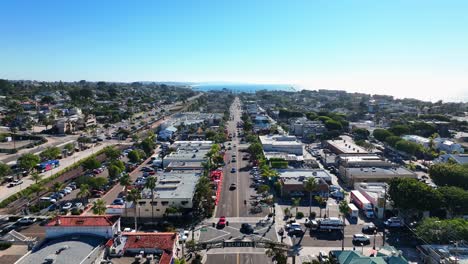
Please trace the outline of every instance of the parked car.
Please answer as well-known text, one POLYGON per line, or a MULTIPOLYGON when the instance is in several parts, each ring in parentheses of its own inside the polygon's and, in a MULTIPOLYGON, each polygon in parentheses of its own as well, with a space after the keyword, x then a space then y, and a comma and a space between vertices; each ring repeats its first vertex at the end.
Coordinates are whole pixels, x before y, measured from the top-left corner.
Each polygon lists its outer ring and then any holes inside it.
POLYGON ((24 182, 21 180, 14 180, 14 181, 9 183, 8 186, 9 187, 14 187, 22 184, 24 182))
POLYGON ((287 231, 288 231, 292 230, 296 228, 301 228, 301 225, 298 223, 295 222, 293 223, 288 224, 285 226, 286 230, 287 231))
POLYGON ((82 209, 81 208, 83 207, 83 203, 79 202, 76 202, 72 208, 82 209))
POLYGON ((292 229, 288 231, 288 235, 293 236, 294 236, 298 237, 303 235, 304 233, 304 231, 300 228, 295 228, 293 229, 292 229))
POLYGON ((34 223, 35 221, 36 223, 36 218, 32 217, 24 217, 20 219, 16 222, 19 224, 22 225, 29 225, 34 223))
POLYGON ((328 263, 329 261, 329 257, 327 253, 323 251, 320 251, 319 254, 318 259, 320 262, 321 263, 328 263))
POLYGON ((120 198, 115 199, 112 203, 112 205, 124 205, 125 201, 124 203, 124 199, 120 198))
POLYGON ((68 202, 66 203, 62 206, 63 211, 64 210, 70 210, 72 208, 73 204, 70 202, 68 202))
POLYGON ((362 231, 363 233, 372 234, 377 230, 377 227, 372 223, 368 223, 366 224, 362 227, 362 231))
POLYGON ((390 228, 396 228, 403 227, 404 225, 402 219, 401 219, 397 217, 392 217, 385 221, 384 223, 385 227, 390 228))
POLYGON ((370 242, 369 236, 362 234, 357 234, 353 235, 353 237, 352 242, 354 243, 358 243, 369 244, 370 242))

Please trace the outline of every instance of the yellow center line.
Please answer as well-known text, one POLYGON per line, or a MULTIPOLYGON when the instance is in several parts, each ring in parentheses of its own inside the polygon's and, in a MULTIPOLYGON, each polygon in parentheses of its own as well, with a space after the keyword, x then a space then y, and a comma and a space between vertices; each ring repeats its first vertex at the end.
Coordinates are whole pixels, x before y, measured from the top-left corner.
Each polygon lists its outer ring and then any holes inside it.
POLYGON ((237 253, 237 262, 236 260, 237 264, 241 263, 240 262, 240 255, 241 254, 237 253))

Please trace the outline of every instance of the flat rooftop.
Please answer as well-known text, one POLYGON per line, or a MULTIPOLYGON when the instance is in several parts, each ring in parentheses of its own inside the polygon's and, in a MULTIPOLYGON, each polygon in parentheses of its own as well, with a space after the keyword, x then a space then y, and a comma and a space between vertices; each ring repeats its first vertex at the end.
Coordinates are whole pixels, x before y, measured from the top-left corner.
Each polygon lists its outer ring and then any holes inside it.
POLYGON ((352 175, 352 174, 369 175, 369 176, 376 175, 390 175, 388 176, 396 175, 394 176, 402 175, 406 175, 411 174, 415 175, 413 172, 403 167, 382 168, 370 167, 362 167, 360 168, 347 168, 345 169, 348 173, 352 175))
POLYGON ((267 135, 263 136, 259 136, 260 140, 263 145, 265 144, 280 145, 302 145, 302 143, 298 141, 296 137, 294 136, 271 135, 270 135, 267 135))
POLYGON ((333 147, 339 151, 344 154, 351 154, 360 153, 364 154, 368 153, 368 151, 361 147, 355 144, 353 140, 348 137, 344 137, 347 139, 339 140, 328 140, 326 141, 329 145, 333 147))
MULTIPOLYGON (((162 174, 157 177, 157 181, 155 191, 155 198, 166 199, 173 199, 177 198, 184 199, 191 199, 194 194, 196 185, 201 175, 200 171, 182 171, 178 172, 171 172, 162 174)), ((151 199, 151 190, 145 188, 142 192, 142 198, 151 199)))
POLYGON ((280 179, 286 184, 299 184, 303 182, 303 180, 311 177, 318 178, 322 179, 326 181, 331 181, 331 175, 327 172, 326 171, 321 169, 311 170, 296 170, 292 169, 294 170, 278 170, 280 179))
POLYGON ((47 241, 38 249, 20 261, 19 264, 35 264, 44 263, 45 258, 51 255, 55 255, 56 259, 55 264, 91 263, 98 257, 99 250, 95 250, 97 247, 107 241, 106 239, 94 236, 80 235, 68 236, 47 241), (68 248, 56 255, 57 250, 67 246, 68 248), (93 253, 89 259, 88 255, 93 252, 93 253))

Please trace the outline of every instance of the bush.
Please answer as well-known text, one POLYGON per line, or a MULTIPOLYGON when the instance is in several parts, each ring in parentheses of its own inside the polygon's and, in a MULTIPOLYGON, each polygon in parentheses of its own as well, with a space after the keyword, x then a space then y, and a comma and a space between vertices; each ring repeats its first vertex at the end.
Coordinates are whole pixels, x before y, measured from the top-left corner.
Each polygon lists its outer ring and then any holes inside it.
POLYGON ((316 215, 316 212, 311 212, 309 216, 309 219, 315 219, 316 215))
POLYGON ((0 250, 5 250, 11 247, 12 245, 12 243, 10 242, 0 242, 0 250))
POLYGON ((297 212, 296 215, 296 219, 302 219, 304 216, 305 215, 301 212, 297 212))

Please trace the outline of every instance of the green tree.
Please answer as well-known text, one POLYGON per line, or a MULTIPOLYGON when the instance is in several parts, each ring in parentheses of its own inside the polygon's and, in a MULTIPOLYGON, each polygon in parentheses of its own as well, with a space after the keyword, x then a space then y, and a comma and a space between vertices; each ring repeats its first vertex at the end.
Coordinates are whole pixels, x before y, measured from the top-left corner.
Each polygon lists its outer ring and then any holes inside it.
POLYGON ((75 147, 73 143, 69 143, 65 145, 64 148, 65 149, 69 152, 75 151, 74 150, 75 147))
POLYGON ((313 177, 309 177, 304 183, 304 188, 308 193, 309 191, 309 215, 311 215, 312 209, 312 196, 313 192, 317 191, 318 187, 318 185, 316 179, 313 177))
POLYGON ((89 185, 87 184, 82 184, 79 186, 80 190, 76 196, 84 200, 82 201, 85 203, 89 202, 88 201, 88 197, 89 198, 91 194, 89 185))
POLYGON ((459 215, 463 215, 468 214, 468 191, 462 189, 462 188, 451 186, 444 186, 437 189, 437 191, 441 193, 445 205, 444 207, 452 214, 459 215))
POLYGON ((25 170, 30 171, 35 167, 36 167, 39 162, 40 162, 40 158, 36 155, 30 153, 26 153, 19 157, 17 162, 19 167, 25 170))
POLYGON ((146 154, 147 156, 151 156, 153 153, 156 146, 156 143, 149 137, 143 140, 140 145, 143 150, 146 154))
POLYGON ((149 177, 146 182, 145 185, 145 187, 151 190, 151 198, 152 216, 152 221, 154 224, 154 190, 156 186, 156 178, 154 177, 149 177))
POLYGON ((44 160, 50 160, 57 159, 59 156, 60 158, 61 153, 60 149, 56 147, 48 147, 38 155, 44 160))
POLYGON ((7 165, 7 164, 0 162, 0 178, 2 178, 9 175, 12 172, 10 166, 7 165))
POLYGON ((391 133, 397 136, 402 136, 400 135, 408 134, 410 132, 410 128, 406 125, 395 125, 388 129, 391 133))
POLYGON ((342 130, 343 128, 342 124, 340 122, 333 120, 329 120, 325 121, 325 127, 329 130, 342 130))
POLYGON ((425 218, 417 227, 415 231, 418 236, 422 238, 425 242, 429 243, 438 244, 448 244, 453 242, 454 238, 457 238, 465 240, 468 238, 468 221, 461 218, 454 219, 448 220, 440 220, 437 218, 425 218))
POLYGON ((298 212, 298 208, 300 204, 301 200, 301 198, 299 197, 295 198, 292 198, 292 205, 291 207, 296 209, 296 216, 298 212))
POLYGON ((281 249, 276 247, 273 243, 272 243, 268 245, 268 248, 265 253, 267 256, 273 259, 275 263, 280 264, 286 264, 287 262, 287 257, 284 250, 281 249))
POLYGON ((345 218, 348 212, 349 208, 348 202, 346 200, 342 200, 339 205, 339 209, 340 215, 341 215, 343 220, 342 233, 343 234, 342 239, 342 250, 344 250, 344 241, 345 227, 344 222, 345 224, 345 218))
POLYGON ((388 193, 393 203, 393 206, 402 210, 409 211, 429 211, 437 209, 443 204, 443 199, 440 193, 429 186, 412 178, 393 178, 390 182, 388 193), (419 199, 415 199, 416 196, 419 199))
POLYGON ((139 230, 137 228, 137 208, 138 200, 142 199, 141 198, 141 195, 139 190, 137 189, 132 189, 128 194, 126 198, 126 199, 128 202, 132 202, 134 205, 134 218, 135 230, 139 230))
POLYGON ((35 181, 36 184, 41 180, 43 176, 37 172, 33 172, 31 176, 31 179, 35 181))
POLYGON ((103 199, 99 199, 95 201, 94 200, 93 207, 93 214, 98 215, 104 215, 106 212, 106 204, 104 200, 103 199))
POLYGON ((257 159, 258 159, 263 156, 263 148, 261 144, 262 143, 256 142, 252 144, 247 149, 250 154, 257 159))
POLYGON ((441 163, 435 164, 430 167, 429 172, 430 176, 435 183, 440 186, 444 186, 446 185, 460 187, 468 191, 468 166, 461 165, 452 163, 441 163))
POLYGON ((257 193, 264 195, 264 194, 268 193, 270 189, 269 186, 264 184, 265 185, 260 185, 257 190, 257 193))
POLYGON ((372 134, 374 138, 380 141, 385 141, 386 138, 394 135, 389 131, 385 129, 375 129, 372 134))
POLYGON ((369 138, 370 133, 367 129, 361 128, 355 128, 352 130, 352 134, 354 135, 355 140, 365 140, 369 138))
POLYGON ((393 147, 395 147, 398 142, 404 140, 400 137, 398 136, 390 136, 386 138, 385 137, 385 142, 389 145, 393 147))
POLYGON ((96 169, 100 167, 101 167, 101 163, 94 157, 93 157, 85 160, 82 165, 85 169, 89 170, 96 169))
POLYGON ((141 160, 140 154, 137 150, 133 150, 129 152, 127 158, 128 156, 129 161, 133 163, 139 163, 141 160))
POLYGON ((107 158, 109 158, 111 160, 117 160, 121 155, 121 151, 118 149, 112 146, 107 146, 104 151, 107 158))
POLYGON ((54 192, 58 192, 64 188, 64 184, 61 182, 55 182, 52 187, 52 191, 54 192))
POLYGON ((422 150, 422 146, 416 143, 405 140, 399 140, 395 145, 395 147, 397 150, 405 152, 411 155, 415 155, 418 151, 421 152, 422 150))
POLYGON ((122 172, 121 168, 114 164, 111 164, 108 169, 109 176, 111 179, 115 179, 119 177, 122 172))

